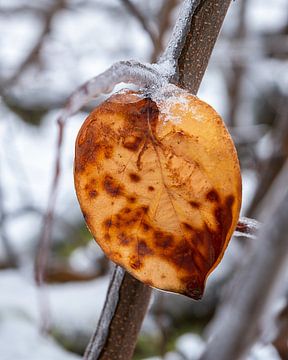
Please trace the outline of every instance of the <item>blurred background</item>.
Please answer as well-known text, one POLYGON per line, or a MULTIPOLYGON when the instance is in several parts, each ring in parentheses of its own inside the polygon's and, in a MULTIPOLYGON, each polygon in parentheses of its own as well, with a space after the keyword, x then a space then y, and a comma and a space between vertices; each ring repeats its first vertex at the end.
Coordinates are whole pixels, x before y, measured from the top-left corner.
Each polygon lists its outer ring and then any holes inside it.
MULTIPOLYGON (((86 115, 97 103, 91 104, 81 112, 69 119, 64 136, 63 162, 52 234, 45 277, 47 285, 40 289, 36 286, 34 272, 35 258, 41 236, 43 215, 47 207, 55 160, 57 140, 57 115, 69 95, 85 81, 103 71, 117 60, 134 59, 144 62, 156 61, 165 46, 178 13, 180 0, 38 0, 0 0, 0 275, 0 360, 57 360, 80 359, 98 320, 105 298, 111 266, 87 230, 75 196, 73 184, 73 162, 75 137, 86 115), (44 322, 48 328, 48 334, 43 336, 40 330, 44 322)), ((276 182, 288 185, 288 1, 282 0, 266 1, 260 0, 239 0, 232 3, 198 95, 213 106, 222 116, 234 139, 241 162, 243 181, 243 202, 242 215, 260 220, 267 205, 272 205, 276 196, 271 185, 276 182)), ((233 238, 221 264, 209 279, 203 300, 196 302, 184 297, 155 291, 148 315, 145 319, 134 357, 135 359, 196 360, 205 346, 205 327, 213 317, 222 288, 243 260, 253 239, 233 238)), ((288 359, 288 287, 286 297, 279 299, 277 318, 280 325, 273 339, 255 344, 248 359, 288 359)))

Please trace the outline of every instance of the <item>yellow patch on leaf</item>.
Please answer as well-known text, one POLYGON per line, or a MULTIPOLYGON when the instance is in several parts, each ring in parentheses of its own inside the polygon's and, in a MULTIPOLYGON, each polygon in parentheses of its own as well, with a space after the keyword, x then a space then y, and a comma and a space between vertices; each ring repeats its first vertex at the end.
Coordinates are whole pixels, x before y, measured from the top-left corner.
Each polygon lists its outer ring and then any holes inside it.
POLYGON ((201 298, 207 277, 220 261, 237 223, 241 204, 241 176, 236 152, 232 141, 220 117, 213 108, 196 97, 171 85, 168 90, 153 100, 143 94, 126 90, 112 96, 93 111, 88 117, 81 128, 76 141, 75 168, 75 186, 79 202, 87 224, 95 239, 109 258, 116 263, 122 266, 137 279, 156 288, 183 294, 195 299, 201 298))

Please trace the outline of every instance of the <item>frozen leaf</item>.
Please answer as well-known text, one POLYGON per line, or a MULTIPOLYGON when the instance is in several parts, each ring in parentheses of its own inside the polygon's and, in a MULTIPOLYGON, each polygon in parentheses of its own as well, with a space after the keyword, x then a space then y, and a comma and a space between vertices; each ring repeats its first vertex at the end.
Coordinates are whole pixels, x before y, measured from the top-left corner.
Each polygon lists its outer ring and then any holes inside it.
POLYGON ((160 289, 184 294, 195 299, 201 298, 207 277, 220 261, 238 220, 241 203, 241 176, 236 152, 231 139, 219 115, 206 103, 176 87, 170 85, 156 95, 151 96, 126 90, 112 96, 93 111, 85 121, 79 133, 76 143, 75 166, 75 184, 78 198, 87 224, 96 240, 108 257, 144 283, 160 289))

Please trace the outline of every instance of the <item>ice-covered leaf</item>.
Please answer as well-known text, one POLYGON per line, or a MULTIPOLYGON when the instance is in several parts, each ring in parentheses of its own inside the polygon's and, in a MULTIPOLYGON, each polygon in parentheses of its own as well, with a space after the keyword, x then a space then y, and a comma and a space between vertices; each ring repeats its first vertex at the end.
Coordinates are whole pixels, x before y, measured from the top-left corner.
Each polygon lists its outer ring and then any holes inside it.
POLYGON ((75 166, 75 184, 78 198, 87 224, 96 240, 110 259, 119 264, 139 280, 156 288, 184 294, 195 299, 201 298, 207 277, 220 261, 238 220, 241 202, 241 176, 236 152, 232 141, 219 115, 206 103, 176 87, 169 85, 159 93, 151 96, 126 90, 112 96, 93 111, 85 121, 79 133, 76 143, 75 166))

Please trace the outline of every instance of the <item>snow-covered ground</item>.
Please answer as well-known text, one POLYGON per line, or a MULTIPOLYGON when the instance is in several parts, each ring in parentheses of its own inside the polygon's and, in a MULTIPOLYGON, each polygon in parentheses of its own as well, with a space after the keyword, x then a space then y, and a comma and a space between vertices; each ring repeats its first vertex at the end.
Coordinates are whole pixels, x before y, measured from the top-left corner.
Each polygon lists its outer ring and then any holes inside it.
POLYGON ((95 328, 105 299, 109 277, 103 277, 98 280, 80 283, 70 283, 58 285, 50 285, 42 289, 38 289, 31 277, 18 271, 12 270, 1 271, 0 282, 1 293, 0 300, 0 338, 1 360, 26 359, 44 360, 61 359, 72 359, 77 357, 71 354, 67 354, 50 336, 41 335, 40 329, 43 320, 40 315, 43 306, 52 331, 71 341, 75 340, 80 336, 88 339, 95 328))

